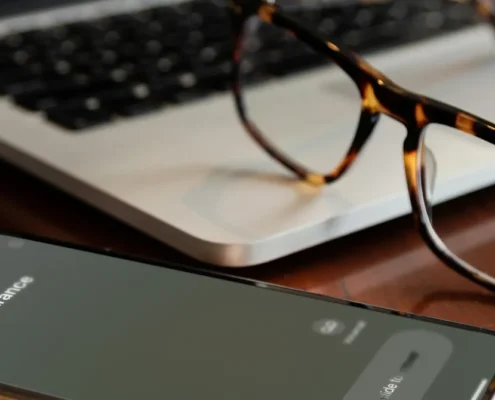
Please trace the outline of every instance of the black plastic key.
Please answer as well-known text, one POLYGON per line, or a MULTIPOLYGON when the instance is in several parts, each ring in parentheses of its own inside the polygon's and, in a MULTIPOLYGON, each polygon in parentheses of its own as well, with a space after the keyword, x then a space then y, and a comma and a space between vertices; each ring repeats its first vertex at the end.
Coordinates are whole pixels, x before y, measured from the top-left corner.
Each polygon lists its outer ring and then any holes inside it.
POLYGON ((28 110, 39 111, 50 109, 66 102, 70 102, 84 97, 92 97, 97 96, 98 92, 117 86, 114 81, 88 81, 84 83, 79 83, 72 80, 60 80, 56 81, 43 81, 35 82, 30 86, 19 87, 14 93, 13 98, 16 104, 28 110))
MULTIPOLYGON (((186 103, 218 91, 227 91, 230 87, 230 71, 233 48, 231 28, 225 1, 219 0, 187 0, 174 4, 128 13, 13 34, 0 39, 0 94, 8 94, 20 107, 45 112, 50 120, 69 129, 82 130, 88 127, 110 122, 113 116, 132 116, 156 110, 170 102, 186 103)), ((290 1, 284 9, 292 16, 302 22, 306 21, 330 40, 364 53, 378 48, 419 40, 449 30, 460 28, 476 21, 473 7, 447 0, 395 0, 390 2, 372 2, 365 4, 326 1, 308 2, 290 1)), ((313 52, 279 28, 265 23, 254 25, 258 32, 247 35, 244 42, 245 48, 241 61, 243 85, 257 84, 274 77, 278 78, 321 65, 329 60, 313 52)))
POLYGON ((115 112, 119 115, 126 117, 128 117, 146 114, 157 110, 164 107, 164 103, 156 98, 146 99, 135 99, 129 99, 120 103, 115 109, 115 112))
POLYGON ((11 68, 0 68, 0 94, 5 94, 9 92, 9 88, 27 81, 31 81, 39 78, 39 74, 34 73, 30 71, 16 67, 11 68))
POLYGON ((48 110, 45 115, 48 120, 65 128, 75 131, 79 131, 107 123, 112 120, 112 114, 106 110, 100 109, 76 108, 67 108, 61 107, 48 110))
POLYGON ((124 85, 113 90, 106 91, 98 96, 100 104, 106 109, 115 114, 122 116, 133 116, 148 113, 162 107, 167 100, 166 96, 158 91, 151 88, 148 83, 142 82, 138 82, 130 84, 124 85))

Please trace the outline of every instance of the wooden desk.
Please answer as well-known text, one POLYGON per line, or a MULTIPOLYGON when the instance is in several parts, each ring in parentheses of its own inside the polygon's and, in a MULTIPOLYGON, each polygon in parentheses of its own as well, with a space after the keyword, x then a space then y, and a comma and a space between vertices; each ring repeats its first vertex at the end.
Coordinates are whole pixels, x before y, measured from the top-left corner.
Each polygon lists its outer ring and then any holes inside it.
MULTIPOLYGON (((407 217, 322 245, 265 265, 247 269, 227 270, 228 273, 280 284, 322 294, 350 299, 357 301, 495 329, 495 296, 464 279, 437 261, 423 243, 414 229, 411 218, 407 217)), ((1 188, 0 193, 0 230, 13 230, 116 251, 151 260, 172 261, 195 265, 199 263, 113 219, 8 165, 0 163, 1 188)), ((466 197, 434 214, 445 229, 469 247, 469 240, 483 239, 485 251, 495 244, 495 187, 466 197)), ((479 257, 485 257, 484 252, 477 252, 479 257)))

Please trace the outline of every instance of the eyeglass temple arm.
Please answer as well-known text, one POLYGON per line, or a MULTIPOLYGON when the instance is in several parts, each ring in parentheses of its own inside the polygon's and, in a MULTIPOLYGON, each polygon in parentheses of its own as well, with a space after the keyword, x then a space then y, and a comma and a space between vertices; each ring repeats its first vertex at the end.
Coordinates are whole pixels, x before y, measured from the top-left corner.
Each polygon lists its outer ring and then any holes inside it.
POLYGON ((437 123, 455 128, 465 133, 479 138, 491 144, 495 145, 495 124, 489 121, 454 107, 432 99, 424 99, 424 120, 422 125, 425 125, 429 123, 437 123))

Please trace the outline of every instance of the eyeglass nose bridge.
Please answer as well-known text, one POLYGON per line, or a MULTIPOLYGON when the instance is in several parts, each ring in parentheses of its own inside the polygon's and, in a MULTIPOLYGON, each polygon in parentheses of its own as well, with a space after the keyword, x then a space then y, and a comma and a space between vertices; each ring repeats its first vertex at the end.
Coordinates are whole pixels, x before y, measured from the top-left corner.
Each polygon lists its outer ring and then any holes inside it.
POLYGON ((339 179, 349 170, 356 160, 374 131, 379 121, 381 113, 403 124, 409 133, 412 127, 422 129, 428 122, 420 97, 403 89, 391 82, 386 82, 370 77, 365 77, 362 82, 357 81, 362 97, 362 107, 361 114, 357 130, 352 143, 346 155, 340 164, 323 180, 327 183, 331 183, 339 179))
POLYGON ((422 108, 420 98, 392 83, 368 77, 362 80, 357 82, 360 90, 362 99, 360 120, 352 143, 347 153, 342 161, 329 175, 325 176, 325 182, 330 183, 339 179, 351 168, 376 128, 381 115, 383 114, 403 124, 408 131, 410 127, 423 127, 426 123, 427 119, 422 108))
POLYGON ((362 108, 374 114, 383 114, 403 124, 408 128, 412 125, 422 128, 427 124, 428 120, 425 113, 420 96, 415 95, 392 82, 386 82, 380 79, 365 79, 362 84, 359 84, 362 97, 362 108))

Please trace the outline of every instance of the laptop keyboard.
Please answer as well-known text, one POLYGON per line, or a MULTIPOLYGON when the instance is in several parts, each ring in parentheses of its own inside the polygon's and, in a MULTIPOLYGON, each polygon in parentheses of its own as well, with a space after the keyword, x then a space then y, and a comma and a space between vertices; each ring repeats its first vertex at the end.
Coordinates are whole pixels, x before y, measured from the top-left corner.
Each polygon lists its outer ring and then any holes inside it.
MULTIPOLYGON (((85 132, 88 128, 111 123, 122 118, 131 118, 140 114, 160 111, 167 112, 167 106, 182 106, 215 93, 229 91, 232 44, 231 32, 224 1, 194 0, 173 5, 162 6, 131 13, 12 34, 0 39, 0 93, 22 109, 40 113, 50 122, 74 132, 85 132)), ((476 21, 473 8, 466 4, 445 0, 395 0, 391 3, 379 4, 339 6, 323 1, 320 7, 289 9, 294 15, 319 27, 320 31, 336 42, 363 53, 415 41, 464 27, 476 21)), ((288 46, 282 42, 283 37, 270 28, 259 32, 263 44, 256 66, 256 83, 268 79, 280 79, 284 76, 319 66, 323 62, 322 58, 306 51, 304 46, 288 46)))

